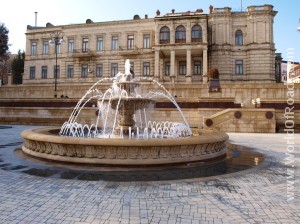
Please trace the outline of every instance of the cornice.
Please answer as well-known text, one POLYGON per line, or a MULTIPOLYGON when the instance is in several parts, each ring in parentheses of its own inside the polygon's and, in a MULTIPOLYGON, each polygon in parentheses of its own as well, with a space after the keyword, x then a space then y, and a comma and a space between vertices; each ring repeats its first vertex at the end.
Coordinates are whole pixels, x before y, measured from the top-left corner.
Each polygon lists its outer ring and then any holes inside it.
POLYGON ((41 27, 34 29, 27 29, 26 35, 29 34, 35 34, 49 32, 59 31, 77 28, 83 28, 98 27, 102 27, 114 25, 123 25, 128 24, 134 26, 134 24, 151 23, 154 25, 154 19, 152 18, 148 19, 145 19, 129 20, 108 21, 104 22, 96 22, 88 24, 87 23, 75 24, 64 25, 60 25, 49 27, 41 27))

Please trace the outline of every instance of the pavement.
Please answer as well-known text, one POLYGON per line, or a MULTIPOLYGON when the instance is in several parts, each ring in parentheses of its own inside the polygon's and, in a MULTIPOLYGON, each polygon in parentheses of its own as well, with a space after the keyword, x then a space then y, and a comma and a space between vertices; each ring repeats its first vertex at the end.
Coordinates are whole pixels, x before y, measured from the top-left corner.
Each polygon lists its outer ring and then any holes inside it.
MULTIPOLYGON (((299 168, 300 160, 300 134, 290 135, 278 134, 229 133, 231 143, 241 148, 250 147, 264 154, 268 162, 249 170, 236 173, 210 177, 168 181, 142 181, 128 182, 72 180, 49 178, 34 176, 18 172, 4 170, 0 168, 0 224, 23 223, 33 224, 50 223, 61 224, 74 223, 78 224, 89 223, 177 223, 191 224, 198 223, 226 223, 230 224, 249 223, 300 223, 300 192, 299 188, 300 180, 299 168)), ((14 147, 21 144, 23 140, 19 135, 22 130, 30 128, 30 126, 0 126, 0 153, 8 147, 14 147)))

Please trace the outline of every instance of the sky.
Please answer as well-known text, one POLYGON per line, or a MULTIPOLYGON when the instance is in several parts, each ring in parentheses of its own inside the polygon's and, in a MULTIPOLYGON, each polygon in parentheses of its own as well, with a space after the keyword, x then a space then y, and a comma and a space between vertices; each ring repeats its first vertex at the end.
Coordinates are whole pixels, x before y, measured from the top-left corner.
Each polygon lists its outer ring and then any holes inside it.
POLYGON ((278 11, 274 21, 274 36, 276 52, 282 54, 283 60, 287 60, 300 61, 300 34, 297 30, 300 25, 299 21, 300 17, 300 0, 52 0, 48 1, 38 0, 0 0, 1 9, 0 19, 0 23, 4 23, 9 31, 10 52, 15 53, 25 50, 26 35, 25 37, 27 25, 35 26, 35 12, 38 12, 37 17, 37 26, 45 26, 48 21, 54 25, 61 25, 85 23, 86 19, 90 19, 95 22, 99 22, 132 19, 134 15, 138 14, 143 19, 146 13, 150 18, 155 17, 158 8, 162 15, 170 12, 174 8, 176 12, 191 11, 202 8, 205 13, 209 13, 209 5, 213 5, 216 8, 231 7, 233 11, 240 11, 242 6, 244 10, 251 5, 259 5, 270 4, 274 6, 274 10, 278 11))

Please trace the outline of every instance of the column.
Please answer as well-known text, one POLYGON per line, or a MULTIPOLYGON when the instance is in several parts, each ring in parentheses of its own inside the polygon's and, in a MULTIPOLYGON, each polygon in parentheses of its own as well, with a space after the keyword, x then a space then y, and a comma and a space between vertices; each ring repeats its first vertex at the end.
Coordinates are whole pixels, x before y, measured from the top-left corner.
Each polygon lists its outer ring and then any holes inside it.
POLYGON ((158 80, 160 76, 160 71, 159 66, 160 62, 160 58, 159 54, 160 54, 159 50, 156 50, 155 53, 155 68, 154 73, 155 71, 154 76, 154 78, 158 80))
POLYGON ((171 68, 170 69, 170 77, 172 82, 174 83, 175 81, 175 50, 171 50, 170 63, 171 68))
POLYGON ((186 63, 187 67, 186 76, 186 81, 187 83, 191 83, 192 79, 191 64, 191 50, 189 49, 187 49, 186 54, 186 63))
POLYGON ((253 20, 253 42, 256 43, 257 43, 257 35, 256 28, 256 24, 253 20))
POLYGON ((169 28, 170 28, 170 44, 175 44, 175 29, 174 25, 175 27, 174 22, 172 22, 172 23, 169 28))
POLYGON ((160 37, 159 39, 160 31, 159 27, 157 24, 155 27, 155 45, 158 45, 159 43, 160 37))
POLYGON ((186 31, 186 43, 190 43, 191 41, 191 22, 189 21, 187 22, 186 31))
POLYGON ((202 71, 203 79, 203 83, 207 83, 208 79, 207 72, 207 63, 208 65, 207 58, 207 49, 204 49, 203 52, 203 73, 202 71))

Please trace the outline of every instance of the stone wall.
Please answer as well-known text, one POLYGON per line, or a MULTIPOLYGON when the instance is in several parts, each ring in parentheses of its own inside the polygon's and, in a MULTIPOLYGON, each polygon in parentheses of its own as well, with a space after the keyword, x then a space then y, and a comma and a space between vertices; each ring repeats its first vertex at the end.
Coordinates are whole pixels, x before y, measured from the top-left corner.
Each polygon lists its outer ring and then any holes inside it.
POLYGON ((218 113, 208 117, 204 117, 204 129, 211 129, 219 131, 228 132, 237 132, 242 133, 240 132, 259 133, 275 133, 276 129, 275 110, 273 109, 247 109, 239 108, 237 109, 230 109, 224 110, 218 113))
MULTIPOLYGON (((228 108, 234 109, 237 108, 253 113, 253 121, 249 121, 249 125, 253 124, 261 118, 265 116, 263 113, 276 110, 274 118, 277 124, 274 127, 273 119, 268 129, 273 131, 277 128, 284 129, 285 119, 284 115, 286 106, 288 106, 287 101, 290 97, 287 86, 283 84, 255 84, 241 83, 227 84, 221 83, 221 92, 209 93, 207 85, 201 84, 178 84, 174 85, 168 84, 163 84, 170 93, 177 101, 191 126, 197 128, 202 128, 205 119, 228 108), (259 113, 260 109, 255 109, 252 100, 260 97, 261 107, 265 112, 259 113)), ((68 119, 78 99, 82 97, 90 86, 86 84, 69 86, 71 85, 60 84, 58 90, 58 100, 53 97, 54 93, 52 85, 44 85, 34 86, 30 85, 12 86, 2 86, 0 89, 0 123, 23 124, 54 125, 60 125, 68 119), (69 98, 60 98, 60 95, 69 96, 69 98)), ((157 99, 159 102, 152 116, 153 120, 164 121, 170 121, 181 120, 181 116, 170 103, 163 99, 157 99)), ((300 130, 300 84, 294 84, 292 89, 293 93, 295 130, 300 130)), ((80 117, 80 122, 89 123, 95 117, 96 109, 92 107, 97 103, 91 101, 80 117)), ((246 121, 242 125, 241 120, 235 123, 237 128, 231 130, 241 132, 250 131, 246 121)), ((144 92, 153 91, 163 91, 163 90, 151 85, 144 83, 144 92)), ((104 90, 109 87, 108 83, 96 87, 100 90, 104 90)), ((228 119, 224 116, 222 121, 226 122, 228 119)), ((257 126, 259 131, 263 128, 257 126)), ((229 130, 228 127, 224 130, 229 130)))

